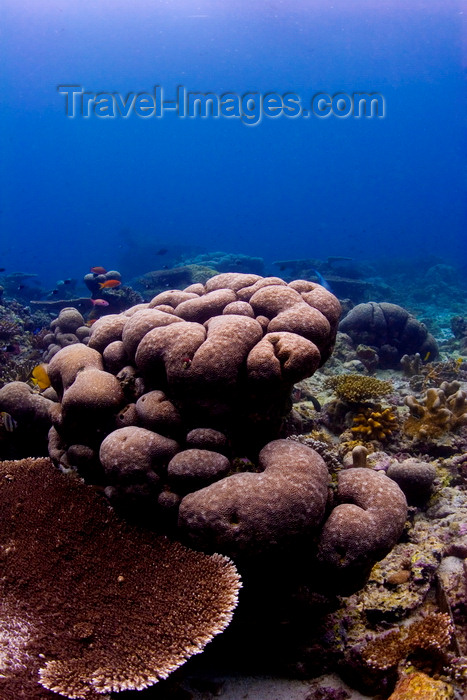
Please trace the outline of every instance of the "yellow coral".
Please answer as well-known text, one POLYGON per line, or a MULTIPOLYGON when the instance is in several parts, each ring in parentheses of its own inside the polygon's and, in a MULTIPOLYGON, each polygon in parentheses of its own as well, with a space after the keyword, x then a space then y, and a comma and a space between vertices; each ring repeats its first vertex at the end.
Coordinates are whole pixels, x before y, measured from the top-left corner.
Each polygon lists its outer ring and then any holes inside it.
POLYGON ((421 672, 414 672, 399 680, 393 692, 390 696, 388 700, 448 700, 454 697, 454 692, 453 687, 442 681, 436 680, 421 672))
POLYGON ((373 398, 383 396, 391 392, 392 388, 392 384, 387 381, 380 380, 376 378, 357 374, 345 374, 327 378, 326 385, 333 387, 337 396, 342 399, 350 402, 357 403, 373 398))
POLYGON ((384 440, 388 438, 397 427, 397 417, 393 408, 375 409, 367 407, 354 416, 351 432, 365 440, 384 440))

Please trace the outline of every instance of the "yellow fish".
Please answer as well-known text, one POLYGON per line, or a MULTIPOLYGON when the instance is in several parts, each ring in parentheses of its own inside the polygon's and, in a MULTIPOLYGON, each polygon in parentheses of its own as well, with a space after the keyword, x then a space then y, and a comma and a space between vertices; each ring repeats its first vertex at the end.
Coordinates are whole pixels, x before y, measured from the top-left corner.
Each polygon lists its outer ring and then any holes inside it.
POLYGON ((31 380, 35 386, 39 387, 39 389, 43 390, 51 386, 50 380, 46 370, 46 365, 40 364, 35 367, 32 371, 31 376, 31 380))

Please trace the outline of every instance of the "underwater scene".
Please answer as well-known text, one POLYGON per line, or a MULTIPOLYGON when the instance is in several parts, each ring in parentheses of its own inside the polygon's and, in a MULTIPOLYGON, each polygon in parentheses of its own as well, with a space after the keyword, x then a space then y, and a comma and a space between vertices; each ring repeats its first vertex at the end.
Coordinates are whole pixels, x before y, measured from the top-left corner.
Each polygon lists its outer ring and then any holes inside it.
POLYGON ((465 700, 467 693, 467 270, 465 171, 466 142, 467 10, 460 0, 22 0, 1 2, 0 319, 0 700, 413 700, 465 700))

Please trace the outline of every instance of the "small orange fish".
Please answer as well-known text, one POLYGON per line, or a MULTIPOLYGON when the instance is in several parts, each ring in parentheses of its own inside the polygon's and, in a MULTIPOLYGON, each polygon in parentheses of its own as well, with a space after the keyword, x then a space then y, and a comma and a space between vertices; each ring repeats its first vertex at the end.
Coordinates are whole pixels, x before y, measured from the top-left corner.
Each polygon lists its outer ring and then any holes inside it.
POLYGON ((97 320, 96 318, 92 318, 87 321, 85 325, 88 327, 91 327, 97 320))
POLYGON ((91 299, 93 306, 99 306, 104 307, 109 306, 109 302, 103 299, 91 299))
POLYGON ((106 282, 99 283, 100 290, 101 289, 109 289, 117 287, 121 285, 121 283, 119 280, 111 279, 109 280, 104 281, 106 282))
POLYGON ((90 267, 90 272, 96 274, 104 274, 107 272, 106 269, 101 266, 90 267))

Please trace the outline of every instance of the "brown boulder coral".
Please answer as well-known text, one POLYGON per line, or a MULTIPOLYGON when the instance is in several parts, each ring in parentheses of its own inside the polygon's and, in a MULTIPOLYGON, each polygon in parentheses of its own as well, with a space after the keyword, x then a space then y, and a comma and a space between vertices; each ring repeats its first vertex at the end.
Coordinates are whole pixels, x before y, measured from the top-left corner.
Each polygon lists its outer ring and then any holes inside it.
POLYGON ((382 473, 366 468, 351 468, 339 473, 336 498, 337 502, 322 529, 318 551, 318 559, 342 579, 347 578, 351 586, 354 575, 358 581, 367 574, 374 563, 386 556, 401 536, 407 517, 407 504, 405 496, 397 484, 382 473))
POLYGON ((376 348, 380 366, 387 367, 399 368, 402 356, 417 353, 424 357, 428 354, 433 360, 438 354, 438 347, 435 339, 428 331, 425 325, 420 322, 405 309, 395 304, 384 302, 366 302, 353 307, 339 324, 339 330, 350 336, 355 346, 361 344, 376 348))
MULTIPOLYGON (((227 272, 183 290, 165 290, 145 305, 138 305, 122 313, 106 315, 93 324, 88 346, 78 343, 62 349, 51 359, 49 375, 59 400, 54 407, 49 438, 49 454, 57 464, 76 469, 89 480, 100 485, 113 503, 133 513, 152 518, 152 526, 165 528, 164 513, 170 512, 171 523, 177 523, 178 503, 186 491, 226 479, 230 490, 243 481, 268 485, 270 506, 263 500, 265 530, 257 546, 267 548, 268 528, 272 547, 307 532, 311 521, 313 531, 322 523, 327 492, 327 471, 318 476, 317 455, 310 460, 315 466, 298 474, 284 455, 299 448, 282 443, 280 460, 276 442, 273 456, 264 448, 258 468, 254 462, 266 443, 277 438, 285 415, 290 411, 292 385, 311 374, 328 359, 333 347, 340 313, 340 302, 320 285, 300 279, 289 284, 279 278, 227 272), (302 504, 294 480, 303 481, 304 492, 311 493, 312 520, 307 504, 302 504), (152 449, 165 441, 176 447, 160 461, 152 449), (284 458, 291 483, 272 465, 284 458), (285 510, 282 517, 274 513, 275 506, 285 510), (274 483, 280 483, 278 495, 273 495, 274 483), (290 518, 287 509, 291 502, 294 513, 290 518), (176 453, 181 453, 169 467, 169 463, 176 453)), ((255 524, 249 537, 254 552, 255 524)), ((254 523, 252 512, 245 515, 254 523)))
POLYGON ((156 474, 164 467, 179 449, 178 444, 173 440, 160 435, 144 428, 133 426, 128 426, 116 430, 106 437, 101 444, 99 456, 105 472, 111 479, 117 481, 128 482, 129 478, 137 476, 139 478, 150 471, 156 474))
POLYGON ((135 529, 119 520, 105 502, 80 480, 59 473, 47 459, 29 459, 20 461, 0 463, 0 497, 2 516, 0 531, 1 567, 0 587, 1 591, 0 639, 6 643, 2 653, 3 666, 0 676, 0 698, 42 700, 57 697, 96 699, 100 694, 147 687, 166 677, 194 654, 201 652, 205 645, 228 625, 236 604, 240 581, 234 565, 221 555, 206 556, 148 532, 135 529))
POLYGON ((320 455, 307 446, 287 440, 278 440, 267 444, 259 454, 259 465, 264 470, 260 473, 241 473, 232 475, 184 497, 181 502, 179 512, 179 525, 189 541, 208 551, 218 550, 236 556, 243 554, 250 556, 268 551, 278 546, 283 549, 294 538, 311 537, 323 520, 328 493, 328 470, 320 455))

